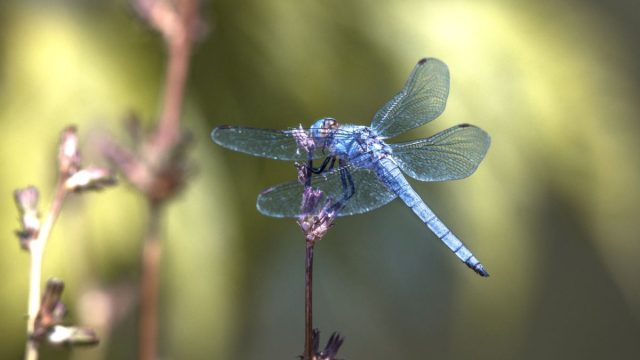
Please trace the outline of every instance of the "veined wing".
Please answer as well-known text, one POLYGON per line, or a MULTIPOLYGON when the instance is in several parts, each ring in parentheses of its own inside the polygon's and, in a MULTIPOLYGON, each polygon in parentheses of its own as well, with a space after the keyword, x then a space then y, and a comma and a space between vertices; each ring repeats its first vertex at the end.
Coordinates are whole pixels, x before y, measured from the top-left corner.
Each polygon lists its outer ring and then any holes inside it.
MULTIPOLYGON (((222 125, 213 129, 211 136, 212 140, 217 144, 228 149, 256 156, 280 160, 304 161, 309 159, 306 151, 302 145, 308 144, 309 141, 316 146, 311 149, 311 159, 319 159, 331 155, 328 150, 320 144, 315 145, 311 137, 309 129, 293 129, 281 130, 222 125)), ((349 140, 354 136, 353 132, 339 128, 332 130, 331 139, 335 140, 342 139, 349 140)))
POLYGON ((447 66, 439 60, 432 58, 425 58, 418 62, 402 90, 376 113, 372 121, 371 127, 381 136, 387 138, 395 136, 426 123, 436 118, 444 111, 449 90, 449 72, 447 66))
MULTIPOLYGON (((300 134, 298 129, 281 130, 254 128, 224 125, 212 129, 211 138, 216 144, 235 151, 246 153, 251 155, 280 160, 291 160, 302 161, 308 159, 307 151, 300 147, 295 135, 300 134)), ((322 148, 315 148, 312 152, 312 158, 315 159, 327 156, 324 152, 322 148)))
POLYGON ((390 144, 395 159, 401 169, 410 176, 420 181, 444 181, 465 178, 474 172, 484 157, 490 145, 490 137, 485 131, 472 125, 463 124, 445 130, 429 138, 407 142, 390 144))
MULTIPOLYGON (((355 186, 355 193, 347 200, 345 205, 338 215, 343 216, 364 213, 380 207, 392 201, 397 195, 378 180, 374 172, 348 165, 342 168, 347 170, 351 176, 355 186)), ((276 185, 265 190, 258 195, 257 208, 262 214, 274 217, 297 217, 300 213, 300 208, 304 186, 296 181, 276 185)), ((339 168, 319 175, 313 175, 311 186, 315 189, 319 189, 334 202, 342 199, 344 188, 339 168)))

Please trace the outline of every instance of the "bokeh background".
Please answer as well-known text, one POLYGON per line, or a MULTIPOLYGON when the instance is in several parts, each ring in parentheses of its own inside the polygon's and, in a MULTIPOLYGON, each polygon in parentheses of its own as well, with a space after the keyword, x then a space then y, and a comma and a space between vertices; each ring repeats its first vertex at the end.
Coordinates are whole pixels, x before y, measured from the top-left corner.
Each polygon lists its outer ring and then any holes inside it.
MULTIPOLYGON (((464 121, 484 128, 493 138, 487 157, 471 178, 447 183, 413 183, 418 192, 479 257, 493 276, 483 280, 465 267, 399 202, 367 214, 341 219, 316 248, 315 320, 325 340, 331 331, 340 331, 347 339, 339 355, 346 359, 633 359, 640 351, 640 191, 640 45, 640 5, 633 0, 583 1, 401 1, 331 0, 319 1, 205 1, 203 11, 209 34, 195 47, 183 124, 197 140, 191 156, 198 169, 189 187, 169 208, 163 228, 166 238, 161 301, 161 353, 163 359, 294 359, 303 346, 303 237, 293 220, 264 218, 255 210, 255 197, 262 188, 296 177, 293 165, 232 153, 209 142, 209 131, 220 123, 283 129, 330 115, 341 121, 367 125, 376 110, 399 90, 418 58, 435 56, 449 65, 452 79, 448 108, 439 119, 406 135, 403 139, 425 137, 464 121)), ((85 163, 103 164, 91 140, 106 132, 124 139, 123 120, 132 110, 151 125, 158 113, 165 61, 163 42, 136 18, 127 1, 11 1, 0 3, 0 311, 0 359, 19 359, 23 351, 27 288, 28 255, 20 250, 13 232, 19 225, 11 191, 32 183, 42 190, 41 212, 46 211, 54 185, 56 144, 61 130, 67 124, 79 125, 85 163)), ((140 242, 146 218, 145 200, 123 182, 118 188, 74 197, 66 203, 46 253, 44 277, 59 276, 68 283, 64 298, 70 309, 69 320, 96 328, 103 340, 97 349, 45 349, 43 359, 135 359, 140 242)))

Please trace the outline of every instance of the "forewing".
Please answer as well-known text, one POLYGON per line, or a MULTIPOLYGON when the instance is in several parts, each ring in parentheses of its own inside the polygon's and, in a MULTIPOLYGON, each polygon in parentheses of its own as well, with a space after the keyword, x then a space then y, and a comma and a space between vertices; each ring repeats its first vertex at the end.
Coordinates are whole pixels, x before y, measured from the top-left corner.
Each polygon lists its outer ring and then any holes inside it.
MULTIPOLYGON (((299 146, 299 142, 294 135, 304 130, 293 129, 285 130, 279 130, 255 128, 224 125, 214 128, 210 136, 214 142, 219 145, 232 150, 245 153, 256 156, 280 160, 293 160, 300 161, 308 159, 307 152, 299 146)), ((316 147, 312 152, 311 157, 315 159, 327 156, 321 147, 316 147)))
POLYGON ((444 111, 449 90, 449 72, 447 66, 439 60, 432 58, 427 58, 419 61, 402 90, 376 113, 372 121, 372 128, 381 136, 388 138, 395 136, 426 123, 436 118, 444 111))
POLYGON ((423 181, 444 181, 465 178, 474 172, 484 157, 490 145, 490 137, 485 131, 472 125, 463 124, 445 130, 429 138, 402 143, 391 144, 393 155, 400 168, 411 177, 423 181))
MULTIPOLYGON (((367 212, 383 206, 393 200, 397 196, 382 183, 378 179, 372 171, 364 169, 359 169, 349 165, 344 168, 351 174, 355 187, 355 194, 346 201, 345 207, 340 211, 339 216, 353 215, 367 212)), ((257 208, 264 215, 275 217, 299 217, 304 186, 296 181, 276 185, 261 192, 257 201, 257 208)), ((334 203, 342 198, 344 189, 340 174, 340 169, 336 169, 319 175, 313 175, 311 186, 315 189, 320 189, 334 203)))

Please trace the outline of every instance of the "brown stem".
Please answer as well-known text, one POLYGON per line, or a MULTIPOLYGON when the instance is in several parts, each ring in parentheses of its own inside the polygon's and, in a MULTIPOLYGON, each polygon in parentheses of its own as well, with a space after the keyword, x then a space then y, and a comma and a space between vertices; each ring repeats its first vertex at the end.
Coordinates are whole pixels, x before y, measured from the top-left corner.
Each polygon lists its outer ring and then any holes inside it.
MULTIPOLYGON (((138 6, 149 23, 163 35, 167 45, 168 55, 162 113, 155 133, 152 138, 151 153, 147 160, 152 164, 162 163, 174 150, 181 138, 180 120, 183 107, 185 87, 187 79, 194 30, 197 22, 198 0, 176 0, 172 7, 165 2, 154 0, 137 0, 138 6)), ((151 191, 146 191, 150 205, 149 224, 143 246, 141 291, 139 341, 140 341, 139 360, 156 360, 157 338, 158 290, 162 245, 159 232, 162 211, 170 194, 162 194, 158 197, 151 191)), ((162 183, 160 175, 156 175, 155 183, 162 183)))
POLYGON ((41 274, 44 251, 53 226, 60 212, 62 205, 67 193, 63 180, 59 179, 57 183, 54 197, 49 211, 46 218, 39 231, 37 239, 31 242, 29 248, 31 260, 30 265, 27 330, 27 339, 25 355, 25 360, 37 360, 38 356, 38 343, 30 338, 35 329, 35 321, 40 308, 41 296, 41 274))
POLYGON ((196 25, 197 5, 197 0, 181 0, 177 5, 175 16, 179 19, 179 27, 165 27, 164 34, 168 47, 168 62, 166 72, 166 85, 163 104, 163 109, 156 136, 157 146, 161 149, 166 149, 175 145, 179 138, 180 133, 179 124, 183 105, 184 93, 187 78, 194 31, 196 25))
POLYGON ((141 291, 140 309, 139 348, 139 359, 144 360, 156 360, 157 338, 158 279, 159 277, 162 247, 160 236, 161 206, 153 202, 150 206, 148 225, 143 245, 142 254, 142 268, 141 291))
POLYGON ((313 352, 313 341, 312 304, 312 293, 313 271, 313 259, 314 241, 307 240, 306 243, 305 270, 305 333, 304 356, 303 360, 312 360, 314 355, 313 352))
POLYGON ((169 57, 166 76, 167 85, 164 96, 164 106, 157 133, 156 138, 158 148, 163 149, 169 148, 177 143, 180 134, 179 123, 182 107, 189 62, 190 50, 191 47, 190 42, 181 42, 179 43, 171 44, 169 48, 169 57))

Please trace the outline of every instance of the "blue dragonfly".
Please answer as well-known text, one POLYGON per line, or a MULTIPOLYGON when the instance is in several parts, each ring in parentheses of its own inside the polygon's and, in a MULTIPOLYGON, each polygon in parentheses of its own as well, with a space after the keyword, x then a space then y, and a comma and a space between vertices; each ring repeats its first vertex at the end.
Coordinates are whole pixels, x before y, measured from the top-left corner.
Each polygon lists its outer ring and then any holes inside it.
MULTIPOLYGON (((317 188, 340 204, 338 216, 365 213, 385 205, 398 196, 434 234, 463 262, 481 276, 490 276, 481 263, 462 242, 432 211, 410 185, 402 172, 419 181, 445 181, 465 178, 474 172, 484 157, 490 144, 490 136, 480 128, 467 124, 454 126, 428 138, 389 144, 383 141, 434 120, 444 111, 449 90, 449 72, 445 63, 433 58, 425 58, 418 62, 402 90, 376 113, 370 126, 339 124, 334 118, 324 118, 317 121, 308 129, 275 130, 223 125, 212 130, 211 137, 214 142, 229 149, 257 156, 280 160, 301 161, 323 159, 322 165, 312 169, 311 186, 317 188)), ((276 217, 296 217, 300 215, 300 207, 304 186, 296 180, 266 189, 258 197, 257 208, 264 215, 276 217)))

